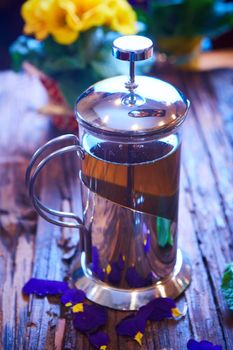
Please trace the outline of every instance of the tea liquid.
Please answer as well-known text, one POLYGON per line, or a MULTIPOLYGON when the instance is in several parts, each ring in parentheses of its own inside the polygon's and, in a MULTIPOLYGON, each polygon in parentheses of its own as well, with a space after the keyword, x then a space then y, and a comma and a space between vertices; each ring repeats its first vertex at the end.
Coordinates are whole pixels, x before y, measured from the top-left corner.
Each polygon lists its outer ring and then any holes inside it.
POLYGON ((121 144, 101 140, 89 134, 84 136, 83 141, 83 146, 87 152, 82 163, 82 180, 91 190, 99 195, 123 206, 145 213, 165 218, 177 222, 178 204, 179 180, 180 147, 177 136, 173 135, 158 141, 149 142, 142 144, 121 144))

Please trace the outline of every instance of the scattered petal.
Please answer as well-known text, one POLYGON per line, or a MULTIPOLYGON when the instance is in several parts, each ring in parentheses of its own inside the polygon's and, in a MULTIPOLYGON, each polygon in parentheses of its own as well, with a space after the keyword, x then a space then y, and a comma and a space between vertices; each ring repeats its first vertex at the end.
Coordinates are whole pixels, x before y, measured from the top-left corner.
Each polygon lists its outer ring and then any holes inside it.
POLYGON ((125 256, 123 256, 120 254, 117 260, 111 264, 107 265, 106 269, 106 273, 108 276, 108 281, 113 284, 117 284, 120 282, 121 278, 121 273, 124 268, 125 264, 125 256))
POLYGON ((178 318, 184 315, 183 314, 178 308, 172 308, 171 311, 173 318, 178 318))
POLYGON ((99 328, 101 326, 105 325, 107 321, 107 309, 97 305, 92 305, 84 304, 84 311, 79 313, 75 314, 73 323, 75 328, 82 332, 92 332, 99 328))
POLYGON ((117 262, 116 262, 119 269, 119 270, 123 270, 125 266, 125 256, 121 254, 120 254, 118 258, 117 262))
POLYGON ((148 233, 145 238, 143 243, 144 245, 144 252, 147 253, 149 252, 151 244, 151 235, 152 234, 148 233))
POLYGON ((145 287, 151 284, 152 282, 152 277, 150 272, 146 278, 141 277, 136 270, 135 267, 129 267, 127 270, 126 274, 126 278, 128 285, 132 288, 136 288, 145 287))
POLYGON ((222 346, 218 345, 214 345, 214 344, 206 340, 203 340, 199 342, 195 341, 197 340, 191 339, 190 339, 187 344, 187 349, 190 350, 222 350, 222 346))
POLYGON ((112 269, 110 264, 108 264, 106 268, 106 272, 108 276, 110 274, 112 269))
POLYGON ((108 281, 113 284, 118 284, 120 282, 121 278, 121 270, 120 270, 117 262, 113 262, 111 266, 111 270, 109 274, 108 275, 108 281))
POLYGON ((82 303, 78 303, 72 307, 72 312, 75 313, 84 312, 84 304, 82 303))
POLYGON ((93 268, 97 266, 98 268, 99 264, 99 255, 98 250, 96 246, 93 246, 92 249, 92 260, 93 268))
POLYGON ((99 259, 99 255, 98 248, 95 246, 93 246, 92 251, 92 270, 97 277, 101 280, 104 281, 105 277, 105 274, 100 265, 99 259))
POLYGON ((109 343, 109 338, 107 333, 100 331, 98 332, 89 334, 88 336, 89 342, 90 340, 91 345, 100 350, 106 350, 109 343))
POLYGON ((156 298, 147 304, 147 305, 143 306, 138 310, 137 315, 142 318, 144 318, 147 320, 156 321, 160 321, 166 318, 175 318, 179 317, 183 314, 177 309, 176 304, 173 299, 169 298, 156 298))
POLYGON ((141 345, 142 343, 142 338, 145 330, 146 324, 146 319, 138 317, 137 315, 130 315, 119 322, 116 327, 116 330, 118 334, 124 336, 128 336, 135 340, 141 345))
POLYGON ((196 340, 192 339, 190 339, 187 344, 187 349, 190 350, 198 350, 199 348, 199 344, 196 340))
POLYGON ((31 278, 24 286, 22 290, 24 294, 28 295, 32 294, 36 294, 38 296, 55 295, 62 294, 68 290, 68 284, 65 282, 49 280, 45 280, 41 279, 31 278))
POLYGON ((136 340, 141 346, 142 344, 143 332, 142 334, 139 330, 139 333, 138 331, 134 338, 134 340, 136 340))
POLYGON ((62 296, 60 301, 68 307, 76 304, 79 303, 83 302, 86 296, 84 292, 82 290, 78 289, 68 289, 62 296))
POLYGON ((103 270, 101 269, 103 268, 98 267, 100 268, 98 268, 94 270, 93 271, 100 280, 103 281, 105 280, 105 274, 103 270))

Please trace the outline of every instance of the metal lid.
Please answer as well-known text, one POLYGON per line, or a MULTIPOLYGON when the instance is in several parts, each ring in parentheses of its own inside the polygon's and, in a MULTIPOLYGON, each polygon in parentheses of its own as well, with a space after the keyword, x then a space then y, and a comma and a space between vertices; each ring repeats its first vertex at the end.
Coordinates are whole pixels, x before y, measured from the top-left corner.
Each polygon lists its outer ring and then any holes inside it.
POLYGON ((134 36, 128 36, 122 38, 116 39, 113 44, 113 55, 120 59, 126 60, 130 60, 130 80, 125 76, 119 76, 101 81, 92 86, 88 89, 78 98, 76 106, 76 114, 78 122, 94 132, 99 132, 114 136, 131 137, 145 136, 155 134, 160 134, 170 131, 182 123, 185 118, 189 106, 189 102, 179 90, 167 83, 155 78, 143 76, 135 76, 134 61, 146 58, 152 53, 151 41, 146 38, 134 36))

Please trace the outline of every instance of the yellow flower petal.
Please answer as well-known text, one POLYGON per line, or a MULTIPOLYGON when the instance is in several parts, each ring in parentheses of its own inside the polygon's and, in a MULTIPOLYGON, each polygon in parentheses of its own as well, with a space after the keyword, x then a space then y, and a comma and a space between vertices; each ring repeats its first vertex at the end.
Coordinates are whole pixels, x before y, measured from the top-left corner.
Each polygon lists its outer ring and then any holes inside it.
POLYGON ((70 29, 67 27, 63 27, 55 29, 51 32, 53 37, 57 43, 65 45, 69 45, 76 41, 78 39, 79 33, 70 29))
POLYGON ((77 40, 81 31, 85 31, 91 28, 105 25, 110 27, 110 28, 123 34, 132 34, 136 32, 136 15, 132 8, 126 0, 54 0, 27 0, 23 5, 21 10, 22 16, 25 22, 24 32, 27 34, 34 34, 37 39, 42 40, 51 35, 53 36, 54 40, 60 44, 68 45, 77 40))
POLYGON ((139 333, 138 331, 134 338, 141 346, 142 344, 143 332, 142 334, 139 330, 139 333))
POLYGON ((47 19, 46 17, 53 0, 29 0, 24 3, 21 9, 21 14, 25 22, 25 25, 24 30, 25 34, 35 34, 36 38, 40 40, 42 40, 46 38, 49 34, 48 24, 47 19))
POLYGON ((75 30, 80 31, 82 27, 82 23, 78 15, 77 8, 76 4, 71 0, 59 0, 59 4, 60 8, 64 10, 64 14, 66 23, 71 29, 75 30))
POLYGON ((45 29, 37 30, 37 31, 35 35, 36 39, 40 40, 40 41, 45 39, 47 38, 49 33, 48 32, 47 28, 43 28, 45 29))
POLYGON ((87 11, 83 14, 81 18, 83 26, 82 30, 87 30, 91 28, 91 27, 100 26, 104 25, 108 19, 111 14, 111 10, 105 5, 101 4, 102 5, 97 6, 94 8, 87 11))
POLYGON ((68 302, 64 305, 67 307, 73 306, 72 305, 72 303, 70 302, 68 302))
POLYGON ((109 263, 106 268, 106 273, 109 275, 110 274, 112 269, 111 270, 111 266, 109 263))
POLYGON ((84 311, 83 304, 84 303, 79 303, 77 304, 72 307, 72 311, 75 313, 82 312, 84 311))
POLYGON ((171 311, 174 318, 176 318, 184 315, 178 310, 180 309, 177 308, 172 308, 171 311))
POLYGON ((116 1, 112 0, 111 3, 110 3, 114 11, 114 14, 109 24, 111 29, 112 29, 120 33, 125 35, 134 34, 137 32, 136 27, 136 15, 132 8, 128 3, 127 1, 121 0, 116 1))

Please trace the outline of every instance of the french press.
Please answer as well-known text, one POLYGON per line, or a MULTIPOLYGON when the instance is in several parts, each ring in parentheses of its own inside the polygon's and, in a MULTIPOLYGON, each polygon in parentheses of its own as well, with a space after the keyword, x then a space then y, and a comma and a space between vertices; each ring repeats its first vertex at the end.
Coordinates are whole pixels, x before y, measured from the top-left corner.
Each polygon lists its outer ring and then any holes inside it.
POLYGON ((138 308, 158 296, 175 298, 189 285, 191 277, 191 267, 188 259, 177 247, 178 206, 181 142, 181 129, 189 107, 189 102, 181 92, 171 85, 158 79, 146 76, 135 76, 135 62, 152 57, 153 45, 150 39, 140 36, 125 36, 114 40, 112 51, 114 57, 130 62, 129 80, 126 76, 119 76, 101 81, 88 88, 77 100, 75 111, 79 126, 79 138, 74 135, 66 135, 55 138, 40 148, 33 156, 27 171, 27 178, 31 200, 38 213, 49 222, 61 226, 80 228, 80 256, 81 272, 75 281, 76 287, 84 290, 88 298, 96 303, 116 309, 133 310, 138 308), (76 213, 66 213, 49 208, 42 203, 35 193, 35 182, 42 168, 54 158, 68 152, 76 152, 81 164, 78 176, 82 200, 83 218, 79 218, 76 213), (36 165, 37 161, 44 151, 66 139, 71 144, 52 152, 36 165), (64 218, 69 218, 74 220, 65 222, 64 218))

